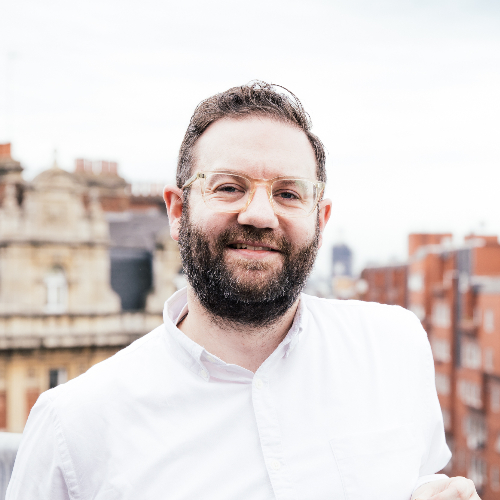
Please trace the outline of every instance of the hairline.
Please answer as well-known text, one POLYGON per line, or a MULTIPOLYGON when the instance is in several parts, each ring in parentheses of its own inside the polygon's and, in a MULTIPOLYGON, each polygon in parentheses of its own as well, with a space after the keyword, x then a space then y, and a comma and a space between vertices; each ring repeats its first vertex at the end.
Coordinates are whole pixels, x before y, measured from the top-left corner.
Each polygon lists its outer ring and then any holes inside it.
POLYGON ((287 124, 304 132, 312 148, 315 158, 317 181, 327 182, 326 164, 326 151, 321 139, 312 132, 312 123, 310 117, 297 96, 283 86, 272 84, 259 80, 254 80, 245 85, 234 87, 201 101, 197 106, 192 116, 180 147, 176 172, 176 181, 177 187, 181 188, 196 170, 198 159, 195 150, 198 140, 209 126, 222 119, 231 119, 240 120, 248 118, 261 117, 287 124))

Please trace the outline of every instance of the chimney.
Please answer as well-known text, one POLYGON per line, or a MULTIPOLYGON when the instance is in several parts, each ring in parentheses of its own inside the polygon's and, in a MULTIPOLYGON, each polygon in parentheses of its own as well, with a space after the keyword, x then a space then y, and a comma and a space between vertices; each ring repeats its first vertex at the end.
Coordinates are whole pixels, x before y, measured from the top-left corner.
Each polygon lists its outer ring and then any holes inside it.
POLYGON ((109 174, 112 175, 118 175, 117 168, 118 170, 118 167, 117 162, 109 162, 109 174))
POLYGON ((109 172, 109 163, 110 162, 102 160, 104 161, 101 161, 101 169, 100 174, 102 174, 107 175, 109 172))
POLYGON ((3 143, 5 144, 0 144, 0 158, 12 159, 11 158, 11 143, 3 143))
POLYGON ((76 159, 75 162, 75 173, 84 173, 85 171, 85 160, 83 159, 76 159))

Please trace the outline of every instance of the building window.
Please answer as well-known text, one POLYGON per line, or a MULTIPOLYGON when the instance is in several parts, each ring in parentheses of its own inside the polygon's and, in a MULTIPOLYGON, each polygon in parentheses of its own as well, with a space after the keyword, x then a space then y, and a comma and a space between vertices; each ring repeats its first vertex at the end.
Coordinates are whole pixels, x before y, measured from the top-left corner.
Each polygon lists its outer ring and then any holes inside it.
POLYGON ((67 280, 63 269, 59 267, 55 267, 48 272, 44 279, 46 290, 46 296, 45 313, 60 314, 66 312, 67 308, 67 280))
POLYGON ((486 462, 482 459, 478 457, 472 456, 470 462, 467 477, 473 481, 477 489, 481 489, 485 484, 487 480, 487 466, 486 462))
POLYGON ((408 289, 411 291, 415 292, 419 292, 423 290, 424 286, 424 281, 423 277, 421 273, 411 273, 408 279, 408 289))
POLYGON ((492 412, 496 413, 500 413, 500 386, 494 385, 493 384, 490 388, 490 404, 492 412))
POLYGON ((450 343, 448 340, 435 337, 431 337, 431 345, 434 358, 437 361, 447 363, 451 361, 451 352, 450 343))
POLYGON ((451 315, 450 308, 447 303, 440 302, 436 302, 433 307, 432 318, 432 322, 434 327, 449 328, 451 325, 451 315))
POLYGON ((32 388, 27 390, 26 394, 26 398, 27 412, 26 418, 28 417, 30 412, 32 408, 36 402, 40 394, 40 391, 36 388, 32 388))
POLYGON ((459 292, 461 293, 465 293, 469 290, 470 282, 469 276, 466 272, 462 272, 459 276, 458 284, 459 292))
POLYGON ((496 492, 500 491, 500 470, 498 466, 491 466, 490 473, 490 483, 492 491, 496 492))
POLYGON ((494 311, 491 309, 486 309, 484 312, 484 328, 485 332, 490 333, 494 332, 494 311))
POLYGON ((473 321, 474 325, 479 326, 481 325, 481 321, 482 313, 480 308, 479 307, 475 307, 473 311, 473 321))
POLYGON ((435 377, 436 385, 436 389, 439 395, 440 394, 445 395, 449 395, 450 391, 450 380, 448 376, 448 375, 442 373, 436 372, 435 377))
POLYGON ((64 383, 68 380, 67 376, 67 372, 65 368, 60 368, 58 369, 51 369, 49 372, 49 388, 53 388, 59 385, 64 383))
POLYGON ((463 418, 463 433, 466 438, 468 449, 475 450, 481 448, 485 445, 487 437, 486 421, 484 415, 475 412, 471 412, 463 418))
POLYGON ((468 341, 464 341, 462 345, 461 354, 461 362, 462 366, 467 368, 474 369, 481 369, 481 349, 477 343, 468 341))
POLYGON ((458 392, 459 396, 463 403, 473 408, 480 409, 482 408, 481 388, 479 384, 472 382, 468 380, 459 380, 458 383, 458 392))

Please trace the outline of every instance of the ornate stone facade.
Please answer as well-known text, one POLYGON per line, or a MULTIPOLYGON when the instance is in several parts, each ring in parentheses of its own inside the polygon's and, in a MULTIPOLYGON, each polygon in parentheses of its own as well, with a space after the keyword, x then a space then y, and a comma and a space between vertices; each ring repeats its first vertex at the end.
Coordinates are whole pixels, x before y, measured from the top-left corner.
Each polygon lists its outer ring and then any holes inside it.
MULTIPOLYGON (((160 207, 159 200, 133 200, 130 187, 115 171, 108 170, 95 174, 88 170, 71 173, 55 165, 27 183, 22 176, 22 166, 10 157, 10 145, 0 145, 0 428, 15 432, 22 432, 29 411, 41 392, 80 374, 96 363, 105 359, 161 323, 163 303, 176 288, 175 283, 181 266, 176 243, 168 236, 168 220, 165 213, 154 213, 155 206, 160 207), (124 311, 122 290, 112 288, 112 258, 109 253, 118 245, 110 237, 110 226, 116 218, 102 208, 99 195, 105 195, 108 209, 130 211, 128 221, 137 216, 137 207, 146 206, 149 211, 141 216, 154 218, 153 232, 162 227, 154 237, 154 249, 138 248, 146 255, 151 255, 153 281, 145 285, 144 308, 124 311)), ((134 232, 133 226, 125 226, 122 231, 134 232)), ((134 288, 133 280, 126 284, 134 288)))

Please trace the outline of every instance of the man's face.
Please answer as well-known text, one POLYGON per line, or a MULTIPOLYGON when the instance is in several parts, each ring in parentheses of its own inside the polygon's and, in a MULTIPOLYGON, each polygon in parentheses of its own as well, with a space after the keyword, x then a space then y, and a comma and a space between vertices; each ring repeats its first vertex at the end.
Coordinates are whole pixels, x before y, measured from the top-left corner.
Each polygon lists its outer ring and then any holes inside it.
MULTIPOLYGON (((324 214, 325 209, 317 210, 305 218, 287 218, 274 214, 265 186, 259 185, 248 208, 239 214, 214 212, 204 203, 199 180, 191 186, 188 206, 184 209, 180 223, 179 239, 184 267, 189 281, 201 302, 213 315, 238 323, 261 325, 273 321, 287 310, 296 299, 312 267, 320 241, 320 234, 328 216, 324 214)), ((269 179, 280 176, 295 177, 316 180, 316 162, 313 150, 305 134, 299 129, 272 119, 256 116, 243 119, 223 119, 212 124, 199 139, 195 147, 194 171, 227 171, 259 179, 269 179)))

